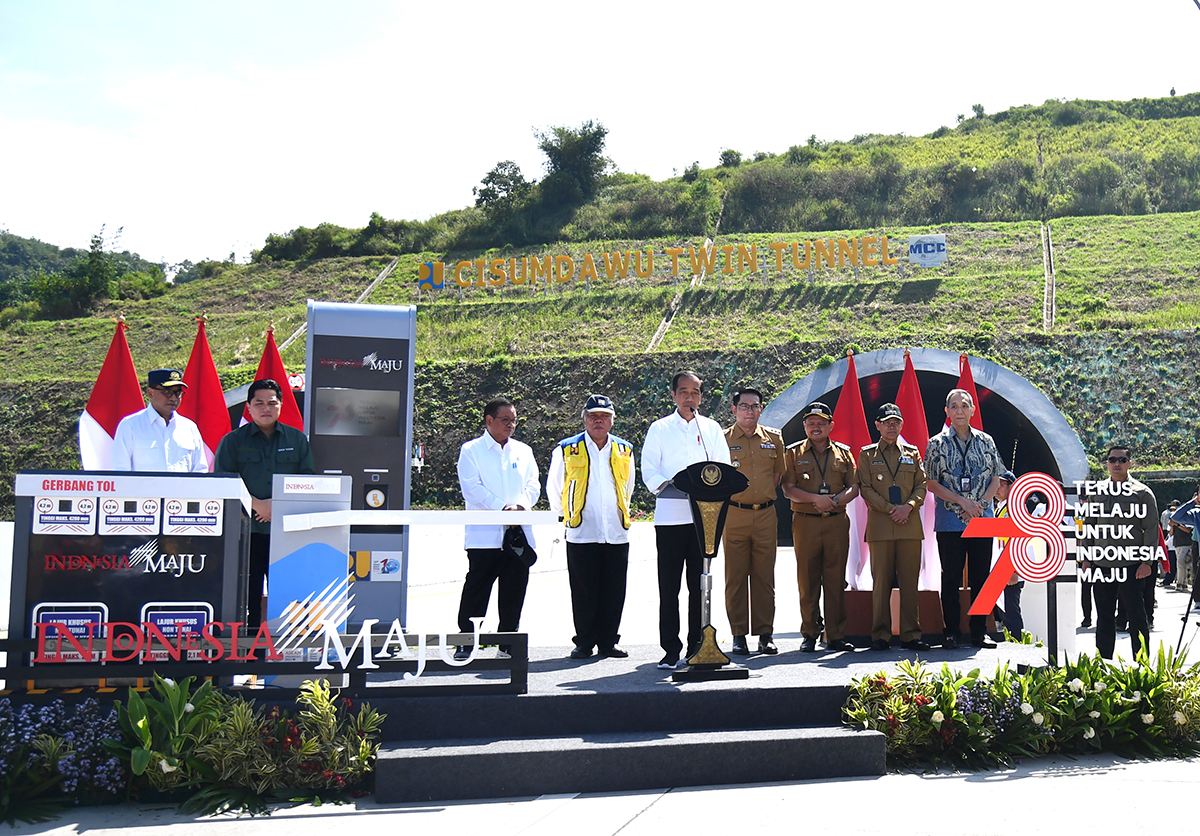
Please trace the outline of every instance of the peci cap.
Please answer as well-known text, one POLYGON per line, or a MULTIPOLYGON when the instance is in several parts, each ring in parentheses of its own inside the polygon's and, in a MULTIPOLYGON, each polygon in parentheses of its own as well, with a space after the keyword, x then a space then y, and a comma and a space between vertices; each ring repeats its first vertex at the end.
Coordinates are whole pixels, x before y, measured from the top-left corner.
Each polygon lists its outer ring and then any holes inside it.
POLYGON ((998 478, 1010 484, 1014 484, 1017 479, 1016 475, 1010 470, 1006 470, 1006 471, 1000 474, 998 478))
POLYGON ((593 394, 588 397, 582 412, 585 417, 587 413, 600 412, 607 413, 615 416, 615 411, 612 400, 608 397, 604 395, 593 394))
POLYGON ((878 408, 875 419, 876 421, 881 422, 893 418, 903 420, 901 411, 897 405, 893 403, 885 403, 878 408))
POLYGON ((175 387, 182 387, 185 391, 188 387, 183 381, 183 373, 176 369, 166 368, 149 371, 146 386, 151 387, 157 386, 166 388, 175 387))
POLYGON ((813 416, 821 417, 826 419, 832 421, 833 417, 830 408, 825 404, 821 402, 811 402, 804 410, 801 416, 802 421, 808 417, 813 416))

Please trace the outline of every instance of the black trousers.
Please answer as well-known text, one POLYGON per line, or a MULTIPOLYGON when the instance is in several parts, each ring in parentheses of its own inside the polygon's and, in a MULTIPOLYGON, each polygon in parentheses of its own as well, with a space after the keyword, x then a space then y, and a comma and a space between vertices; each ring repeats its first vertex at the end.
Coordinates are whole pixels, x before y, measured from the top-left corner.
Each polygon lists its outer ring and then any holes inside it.
POLYGON ((613 648, 619 640, 619 627, 625 600, 629 544, 587 543, 568 543, 566 550, 574 623, 576 634, 573 640, 576 646, 587 648, 599 647, 603 651, 613 648))
POLYGON ((1096 647, 1102 658, 1112 659, 1116 640, 1116 608, 1119 600, 1127 618, 1132 650, 1135 658, 1142 647, 1148 644, 1149 638, 1148 623, 1144 605, 1143 580, 1135 578, 1136 566, 1127 568, 1127 580, 1109 583, 1093 583, 1096 606, 1096 647))
POLYGON ((458 627, 461 632, 468 633, 474 631, 470 617, 481 617, 486 615, 493 585, 499 582, 498 597, 499 626, 497 632, 517 632, 528 582, 529 568, 519 559, 498 549, 467 549, 469 568, 463 587, 458 615, 458 627))
POLYGON ((1091 622, 1093 608, 1092 606, 1094 597, 1093 586, 1092 582, 1080 582, 1081 592, 1081 603, 1084 620, 1091 622))
POLYGON ((262 622, 262 604, 264 584, 268 571, 269 564, 270 534, 251 533, 250 540, 248 573, 247 628, 252 633, 257 632, 262 622))
MULTIPOLYGON (((941 600, 945 636, 960 637, 961 611, 959 600, 959 591, 965 564, 970 592, 970 601, 974 601, 991 571, 992 538, 968 538, 961 536, 961 532, 936 532, 942 571, 941 584, 941 600)), ((971 638, 977 640, 985 637, 987 616, 971 616, 969 622, 971 638)))
POLYGON ((690 524, 666 526, 656 526, 657 565, 658 571, 660 645, 667 655, 681 656, 684 647, 680 640, 679 596, 681 585, 681 577, 685 577, 688 591, 688 649, 697 647, 702 639, 700 579, 703 567, 703 556, 694 526, 690 524))

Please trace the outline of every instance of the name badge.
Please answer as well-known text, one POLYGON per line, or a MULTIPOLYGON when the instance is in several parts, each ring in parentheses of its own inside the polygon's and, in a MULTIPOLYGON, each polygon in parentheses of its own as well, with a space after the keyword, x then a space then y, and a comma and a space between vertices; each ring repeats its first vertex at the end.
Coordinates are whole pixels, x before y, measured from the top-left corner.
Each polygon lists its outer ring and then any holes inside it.
POLYGON ((889 502, 893 504, 899 504, 901 501, 901 489, 897 486, 891 486, 889 489, 889 502))
POLYGON ((972 481, 970 476, 963 476, 959 478, 960 486, 960 492, 964 494, 969 493, 972 489, 972 481))

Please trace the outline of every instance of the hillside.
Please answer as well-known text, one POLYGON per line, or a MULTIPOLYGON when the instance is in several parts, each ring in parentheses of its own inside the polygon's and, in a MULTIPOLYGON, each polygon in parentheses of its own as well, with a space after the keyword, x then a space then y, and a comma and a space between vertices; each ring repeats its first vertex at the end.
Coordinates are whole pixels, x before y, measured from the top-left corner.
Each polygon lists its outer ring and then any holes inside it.
MULTIPOLYGON (((744 380, 756 383, 770 396, 856 343, 862 351, 904 345, 964 350, 1006 365, 1036 383, 1073 423, 1090 452, 1116 438, 1136 445, 1142 466, 1188 467, 1200 460, 1200 395, 1196 391, 1200 265, 1196 214, 1066 219, 1052 222, 1058 283, 1058 319, 1050 334, 1041 333, 1042 254, 1037 223, 948 225, 949 262, 937 269, 850 268, 723 276, 691 289, 666 267, 649 278, 607 280, 495 289, 424 291, 418 306, 415 439, 427 445, 427 466, 414 480, 414 504, 435 506, 455 503, 454 459, 459 444, 475 433, 479 403, 495 393, 515 396, 525 419, 519 433, 538 450, 575 429, 580 393, 605 390, 620 404, 619 433, 638 443, 647 417, 668 411, 668 378, 677 367, 696 366, 708 380, 710 413, 725 413, 724 393, 744 380), (645 349, 675 293, 683 300, 665 338, 652 354, 645 349)), ((139 371, 186 360, 194 333, 193 314, 208 311, 210 341, 227 387, 247 381, 255 369, 267 320, 274 319, 281 340, 304 321, 306 298, 353 301, 388 261, 366 257, 232 266, 159 297, 123 307, 130 323, 129 342, 139 371)), ((21 468, 78 466, 75 426, 112 334, 115 304, 93 319, 12 323, 5 334, 5 360, 0 391, 0 516, 11 515, 11 476, 21 468)), ((424 256, 406 256, 368 300, 376 303, 417 304, 416 271, 424 256)), ((701 242, 606 241, 544 250, 582 260, 583 254, 701 242)), ((759 242, 807 240, 812 233, 782 233, 772 236, 721 236, 716 244, 759 242)), ((303 339, 284 352, 290 368, 303 370, 303 339)), ((899 241, 915 229, 885 230, 899 241)), ((827 234, 853 238, 857 230, 827 234)))

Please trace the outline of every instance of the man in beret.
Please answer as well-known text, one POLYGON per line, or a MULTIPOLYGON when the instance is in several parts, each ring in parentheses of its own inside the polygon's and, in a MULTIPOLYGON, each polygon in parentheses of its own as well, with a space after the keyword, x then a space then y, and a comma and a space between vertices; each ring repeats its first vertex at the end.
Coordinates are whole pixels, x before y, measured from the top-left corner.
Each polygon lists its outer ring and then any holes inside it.
POLYGON ((187 389, 182 372, 176 369, 164 368, 150 371, 144 386, 149 405, 145 409, 124 417, 117 427, 112 450, 112 470, 119 471, 161 472, 185 473, 189 472, 208 473, 208 467, 202 439, 197 424, 176 412, 187 389))
POLYGON ((635 477, 632 445, 610 433, 615 417, 613 402, 605 395, 590 395, 581 411, 585 431, 560 441, 553 451, 547 482, 549 506, 562 517, 566 528, 566 551, 575 631, 572 659, 587 659, 597 650, 602 657, 625 658, 629 654, 617 646, 625 596, 629 549, 630 503, 635 477))
POLYGON ((929 650, 930 646, 923 641, 918 616, 918 583, 924 535, 920 513, 926 494, 926 478, 918 449, 900 441, 903 420, 900 408, 895 403, 886 403, 877 410, 875 424, 881 441, 862 448, 858 461, 858 477, 862 496, 869 508, 866 536, 869 545, 873 583, 872 650, 890 649, 892 634, 890 602, 894 581, 898 581, 901 646, 909 650, 929 650))
POLYGON ((783 493, 791 500, 793 515, 792 527, 802 619, 802 652, 815 652, 821 629, 821 599, 823 591, 826 649, 837 652, 854 650, 854 645, 845 639, 846 616, 844 602, 849 541, 849 521, 845 508, 859 493, 854 456, 848 447, 829 438, 833 423, 831 410, 825 403, 813 402, 807 406, 802 415, 806 438, 786 448, 783 493))

